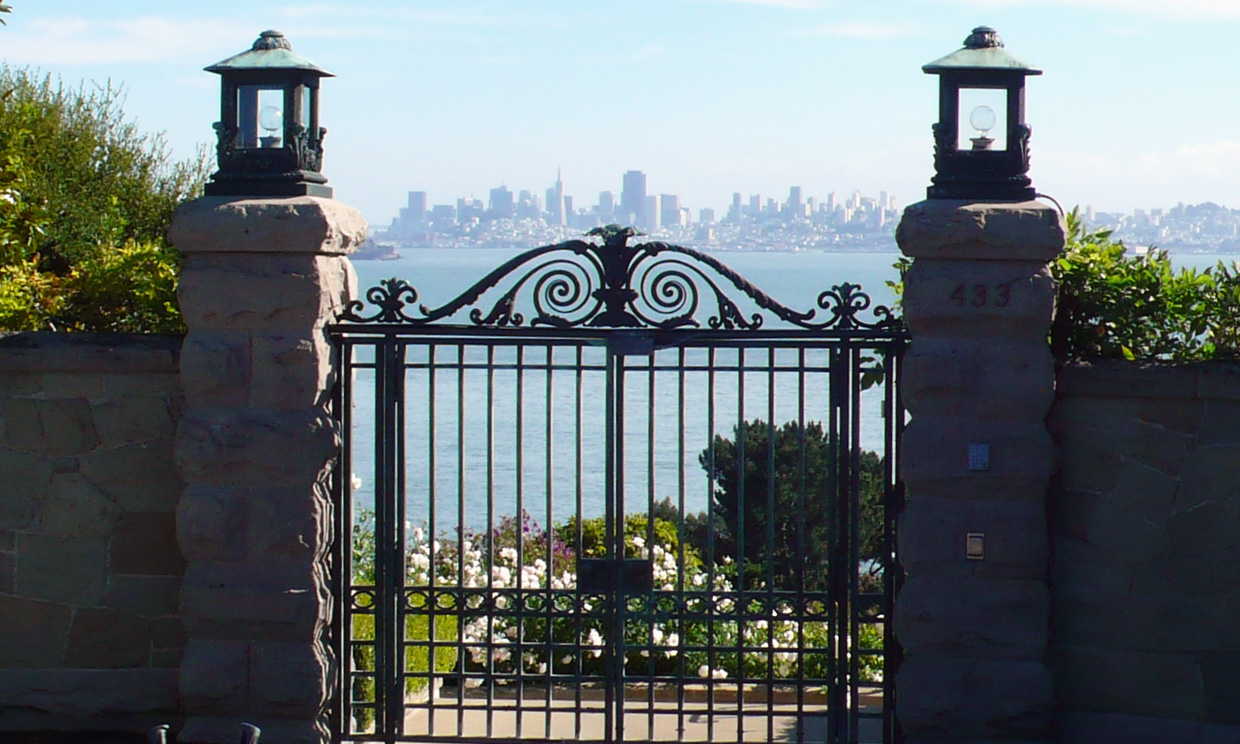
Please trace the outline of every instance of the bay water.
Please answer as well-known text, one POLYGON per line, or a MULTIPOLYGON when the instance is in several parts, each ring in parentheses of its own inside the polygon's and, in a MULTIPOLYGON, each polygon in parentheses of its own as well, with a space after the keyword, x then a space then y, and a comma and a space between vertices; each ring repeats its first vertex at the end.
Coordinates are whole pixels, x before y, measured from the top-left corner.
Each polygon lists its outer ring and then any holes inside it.
MULTIPOLYGON (((409 348, 403 423, 404 487, 407 521, 441 535, 495 528, 503 518, 524 513, 541 527, 579 514, 586 519, 604 515, 606 432, 603 404, 606 378, 604 350, 598 348, 498 347, 493 349, 447 344, 409 348)), ((819 423, 827 419, 827 375, 801 371, 827 368, 826 351, 721 351, 708 358, 705 350, 658 353, 658 361, 626 375, 624 435, 622 512, 644 512, 651 503, 668 499, 686 514, 706 510, 712 485, 699 459, 716 435, 731 439, 740 421, 819 423)), ((899 278, 893 266, 900 254, 889 252, 718 252, 710 254, 774 299, 795 310, 813 310, 821 293, 845 282, 859 285, 875 305, 891 305, 896 297, 886 283, 899 278)), ((519 251, 478 248, 407 248, 396 261, 355 261, 361 293, 389 277, 404 279, 418 291, 418 303, 433 308, 448 302, 519 251)), ((374 508, 374 377, 369 370, 359 370, 354 379, 353 425, 350 437, 355 504, 374 508)), ((882 452, 884 437, 882 386, 864 392, 858 403, 861 448, 882 452)), ((1173 258, 1177 266, 1212 267, 1219 256, 1188 255, 1173 258)), ((468 309, 450 322, 469 326, 468 309)))

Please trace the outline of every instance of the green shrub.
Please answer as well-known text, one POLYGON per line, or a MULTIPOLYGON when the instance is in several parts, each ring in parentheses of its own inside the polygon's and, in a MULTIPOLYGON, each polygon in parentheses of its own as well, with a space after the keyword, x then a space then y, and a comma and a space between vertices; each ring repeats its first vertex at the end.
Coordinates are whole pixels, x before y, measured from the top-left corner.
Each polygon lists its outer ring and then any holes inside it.
POLYGON ((123 113, 123 92, 111 86, 69 88, 47 76, 0 64, 0 330, 52 330, 166 332, 183 331, 174 293, 178 260, 163 238, 177 204, 198 194, 208 170, 205 158, 174 162, 161 136, 143 133, 123 113))
POLYGON ((1167 252, 1153 249, 1144 255, 1129 255, 1122 241, 1113 239, 1111 230, 1087 231, 1076 209, 1067 217, 1068 239, 1065 252, 1051 267, 1059 286, 1058 304, 1051 336, 1052 350, 1061 358, 1102 358, 1160 360, 1183 362, 1236 357, 1240 349, 1240 321, 1237 316, 1240 282, 1237 267, 1221 263, 1204 271, 1190 268, 1173 269, 1167 252))

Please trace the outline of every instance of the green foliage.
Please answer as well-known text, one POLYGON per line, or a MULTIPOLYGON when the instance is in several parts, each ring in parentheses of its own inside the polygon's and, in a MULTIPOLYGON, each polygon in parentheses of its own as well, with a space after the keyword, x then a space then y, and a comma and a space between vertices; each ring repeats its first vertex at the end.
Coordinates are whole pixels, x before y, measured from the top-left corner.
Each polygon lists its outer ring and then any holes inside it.
MULTIPOLYGON (((357 585, 374 585, 376 546, 374 513, 363 508, 358 512, 351 540, 353 574, 352 582, 357 585)), ((430 645, 424 645, 431 637, 432 618, 427 615, 410 615, 406 617, 405 648, 405 672, 423 675, 430 670, 430 645)), ((375 647, 371 644, 375 639, 375 615, 354 613, 349 631, 351 640, 363 642, 352 646, 353 671, 372 672, 376 670, 375 647)), ((435 646, 435 671, 442 674, 456 668, 459 623, 454 616, 434 617, 434 638, 444 644, 435 646)), ((374 677, 355 677, 351 691, 351 702, 373 705, 377 701, 374 677)), ((373 729, 374 717, 373 708, 353 705, 352 710, 356 730, 365 732, 373 729)), ((427 676, 413 676, 406 679, 406 695, 415 695, 428 689, 427 676)))
POLYGON ((1068 218, 1068 243, 1064 254, 1051 267, 1059 286, 1059 300, 1051 334, 1052 351, 1060 358, 1099 358, 1159 360, 1182 362, 1240 357, 1240 266, 1221 263, 1205 271, 1187 268, 1174 269, 1166 252, 1152 249, 1145 255, 1128 255, 1122 242, 1112 238, 1109 230, 1088 231, 1075 208, 1068 218))
MULTIPOLYGON (((751 587, 768 584, 774 588, 818 590, 826 589, 829 556, 836 542, 834 519, 839 510, 832 505, 839 492, 836 474, 844 464, 837 462, 837 447, 818 421, 803 425, 791 420, 776 428, 759 419, 738 425, 731 440, 717 434, 712 445, 699 455, 699 462, 716 483, 713 499, 715 557, 743 558, 742 583, 751 587)), ((860 561, 878 556, 883 535, 884 462, 875 452, 856 450, 853 463, 859 481, 861 538, 858 552, 860 561)))
POLYGON ((124 119, 122 91, 111 86, 71 88, 28 70, 0 67, 0 177, 0 330, 52 330, 174 332, 182 331, 175 299, 177 257, 163 239, 176 205, 199 192, 207 171, 205 160, 173 162, 161 137, 140 132, 135 123, 124 119))
POLYGON ((895 297, 892 309, 896 314, 901 314, 906 275, 908 271, 912 266, 912 259, 906 256, 900 256, 892 266, 897 272, 898 278, 895 280, 887 280, 883 283, 892 291, 895 297))
MULTIPOLYGON (((637 544, 662 545, 670 552, 679 558, 682 531, 686 538, 691 537, 691 517, 685 518, 686 526, 681 527, 680 512, 670 498, 655 504, 653 512, 653 529, 649 517, 643 513, 633 513, 625 517, 625 533, 626 557, 634 558, 638 556, 637 544), (640 543, 634 543, 633 538, 640 538, 640 543)), ((579 555, 592 558, 606 557, 606 523, 603 517, 581 520, 579 529, 577 516, 573 516, 553 528, 558 543, 576 552, 578 533, 581 539, 579 555)), ((699 546, 685 545, 685 566, 695 570, 702 565, 699 546)))

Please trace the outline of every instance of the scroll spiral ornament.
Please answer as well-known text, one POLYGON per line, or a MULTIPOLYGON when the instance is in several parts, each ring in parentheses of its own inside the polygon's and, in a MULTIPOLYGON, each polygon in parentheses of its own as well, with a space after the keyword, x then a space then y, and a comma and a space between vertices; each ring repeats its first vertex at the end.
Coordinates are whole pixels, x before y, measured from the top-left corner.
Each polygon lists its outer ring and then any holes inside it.
POLYGON ((565 259, 560 259, 543 267, 543 272, 533 285, 532 300, 537 314, 532 321, 534 325, 572 326, 571 318, 583 314, 591 304, 591 294, 594 288, 594 283, 586 267, 579 263, 565 259))
MULTIPOLYGON (((665 317, 664 323, 691 323, 699 308, 699 289, 691 276, 674 261, 651 265, 648 270, 641 272, 639 299, 648 306, 654 315, 665 317)), ((642 318, 653 325, 659 324, 648 319, 638 308, 634 308, 642 318)))
POLYGON ((789 325, 813 331, 897 330, 902 322, 887 306, 872 306, 872 299, 857 285, 845 282, 819 294, 816 308, 798 312, 774 300, 717 259, 693 249, 659 242, 627 245, 635 230, 613 226, 590 233, 603 236, 603 245, 578 240, 537 248, 508 260, 450 302, 435 308, 419 305, 415 315, 408 310, 417 303, 418 293, 403 279, 387 279, 366 291, 366 301, 377 309, 367 315, 364 301, 350 301, 338 316, 339 323, 423 325, 449 320, 465 309, 473 326, 495 328, 526 326, 527 317, 518 307, 530 309, 529 326, 675 329, 698 328, 727 331, 754 330, 764 327, 771 316, 789 325), (861 320, 860 313, 869 310, 874 320, 861 320), (753 303, 755 310, 742 310, 741 302, 753 303), (499 295, 487 306, 486 297, 499 295))

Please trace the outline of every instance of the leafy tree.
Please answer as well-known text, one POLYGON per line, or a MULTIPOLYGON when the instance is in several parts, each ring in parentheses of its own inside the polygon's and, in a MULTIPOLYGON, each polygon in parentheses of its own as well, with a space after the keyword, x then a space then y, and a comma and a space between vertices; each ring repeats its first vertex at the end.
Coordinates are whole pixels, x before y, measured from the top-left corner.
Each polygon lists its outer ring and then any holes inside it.
MULTIPOLYGON (((837 475, 840 463, 837 444, 817 421, 802 426, 793 420, 775 428, 760 419, 737 425, 732 440, 717 434, 711 447, 699 454, 699 462, 716 483, 713 499, 714 524, 697 528, 713 529, 716 561, 727 555, 741 560, 742 583, 753 588, 767 583, 782 590, 825 590, 830 553, 835 544, 835 521, 839 513, 837 475)), ((875 452, 856 450, 861 510, 858 552, 861 560, 879 556, 883 534, 884 462, 875 452)), ((701 548, 702 534, 696 534, 693 541, 701 548)))
POLYGON ((123 92, 112 86, 71 88, 30 71, 0 66, 0 235, 0 330, 71 330, 173 332, 182 330, 174 292, 179 257, 163 240, 176 205, 198 193, 207 173, 206 158, 183 162, 173 161, 161 136, 142 133, 123 113, 123 92))

